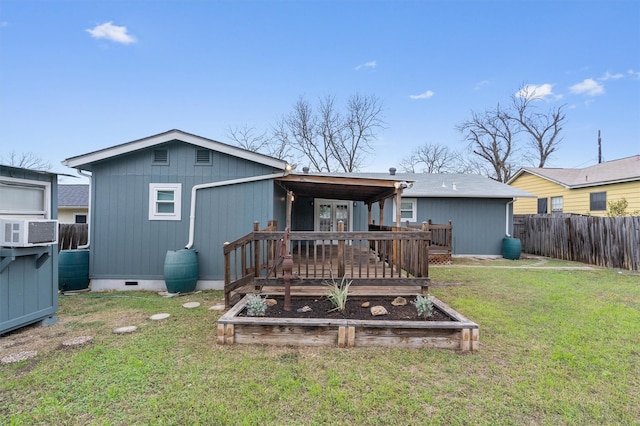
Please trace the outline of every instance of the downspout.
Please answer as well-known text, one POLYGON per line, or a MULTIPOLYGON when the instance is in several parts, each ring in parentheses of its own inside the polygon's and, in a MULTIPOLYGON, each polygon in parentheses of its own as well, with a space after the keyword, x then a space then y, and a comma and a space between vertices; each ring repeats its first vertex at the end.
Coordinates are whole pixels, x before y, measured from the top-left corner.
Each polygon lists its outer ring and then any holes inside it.
MULTIPOLYGON (((212 188, 259 181, 273 179, 279 175, 272 173, 272 174, 256 176, 244 178, 222 181, 193 185, 191 193, 190 220, 189 231, 189 241, 185 247, 185 249, 191 249, 194 243, 195 225, 195 219, 196 197, 197 191, 201 189, 212 188)), ((283 177, 288 174, 289 170, 285 170, 283 177)))
POLYGON ((513 203, 518 199, 514 197, 514 198, 505 205, 505 233, 506 237, 511 238, 511 234, 509 232, 509 206, 514 204, 513 203))
POLYGON ((77 173, 82 176, 89 178, 89 193, 88 203, 87 226, 87 244, 78 246, 77 249, 89 249, 90 245, 91 229, 91 214, 92 192, 92 174, 88 174, 84 172, 80 169, 77 169, 77 173))

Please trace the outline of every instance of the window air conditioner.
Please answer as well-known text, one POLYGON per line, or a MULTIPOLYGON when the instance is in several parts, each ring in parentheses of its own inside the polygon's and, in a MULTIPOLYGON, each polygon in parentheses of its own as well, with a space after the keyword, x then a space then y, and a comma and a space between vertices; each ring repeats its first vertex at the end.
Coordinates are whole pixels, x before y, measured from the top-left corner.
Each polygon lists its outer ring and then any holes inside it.
POLYGON ((7 247, 23 247, 44 246, 57 244, 58 236, 58 220, 28 219, 0 219, 0 246, 7 247))

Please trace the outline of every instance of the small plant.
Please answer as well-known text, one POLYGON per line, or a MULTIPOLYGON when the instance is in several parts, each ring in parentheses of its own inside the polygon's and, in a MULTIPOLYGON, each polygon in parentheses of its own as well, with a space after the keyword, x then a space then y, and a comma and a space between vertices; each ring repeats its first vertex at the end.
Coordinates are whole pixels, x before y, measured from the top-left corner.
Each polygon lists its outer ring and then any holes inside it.
POLYGON ((267 308, 267 305, 264 298, 254 294, 249 296, 246 306, 247 311, 247 315, 252 317, 257 316, 264 316, 267 308))
POLYGON ((417 294, 416 300, 410 302, 416 306, 418 316, 425 318, 425 319, 431 317, 433 313, 433 304, 431 300, 428 295, 425 297, 417 294))
POLYGON ((329 287, 327 298, 331 301, 334 307, 328 312, 337 311, 343 311, 346 307, 346 303, 348 295, 348 291, 350 284, 351 286, 352 281, 347 281, 344 275, 342 279, 338 284, 332 276, 331 282, 326 281, 322 282, 329 287))

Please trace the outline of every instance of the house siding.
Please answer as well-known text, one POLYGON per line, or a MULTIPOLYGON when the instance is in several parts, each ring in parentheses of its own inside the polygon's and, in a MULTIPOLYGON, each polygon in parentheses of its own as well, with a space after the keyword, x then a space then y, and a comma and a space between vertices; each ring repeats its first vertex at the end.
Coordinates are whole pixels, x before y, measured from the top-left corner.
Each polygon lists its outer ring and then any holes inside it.
MULTIPOLYGON (((535 175, 525 172, 510 184, 515 187, 537 195, 539 199, 563 196, 563 213, 585 214, 596 216, 606 216, 606 211, 590 211, 590 193, 599 192, 606 192, 606 199, 607 203, 625 198, 628 202, 627 212, 640 211, 640 181, 601 185, 597 185, 583 188, 570 189, 535 175)), ((537 199, 518 199, 514 204, 514 214, 537 214, 537 199)), ((551 204, 549 200, 549 210, 551 204)))
MULTIPOLYGON (((451 221, 453 225, 453 255, 502 255, 502 242, 506 234, 506 206, 510 199, 460 198, 438 197, 408 197, 417 199, 417 221, 412 224, 416 225, 431 219, 433 224, 445 224, 451 221)), ((385 204, 384 225, 395 225, 392 200, 388 200, 385 204)), ((379 208, 374 205, 372 211, 372 217, 376 219, 379 215, 379 208)), ((511 232, 513 223, 509 222, 509 232, 511 232)), ((509 207, 509 218, 513 207, 509 207)))
MULTIPOLYGON (((162 280, 166 251, 184 248, 189 238, 191 190, 194 185, 268 174, 274 171, 270 167, 232 156, 213 151, 211 165, 195 165, 196 150, 202 148, 175 141, 148 149, 109 159, 93 165, 93 193, 92 202, 90 278, 97 279, 146 280, 162 280), (181 221, 152 221, 148 219, 150 183, 182 183, 181 221), (152 165, 153 149, 167 149, 170 158, 167 165, 152 165)), ((198 252, 200 280, 223 280, 222 253, 223 244, 249 232, 256 220, 264 223, 274 215, 274 184, 272 179, 239 185, 200 189, 197 194, 194 248, 198 252)))

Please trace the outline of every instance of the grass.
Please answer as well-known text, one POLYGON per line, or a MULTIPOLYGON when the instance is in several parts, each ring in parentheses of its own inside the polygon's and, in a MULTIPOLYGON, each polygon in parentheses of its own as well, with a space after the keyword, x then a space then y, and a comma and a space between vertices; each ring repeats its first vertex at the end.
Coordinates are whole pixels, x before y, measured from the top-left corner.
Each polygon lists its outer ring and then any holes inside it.
MULTIPOLYGON (((215 323, 221 312, 205 309, 223 296, 218 292, 203 292, 188 299, 204 303, 202 307, 188 310, 181 307, 184 298, 162 298, 152 293, 111 293, 103 297, 61 297, 58 326, 75 335, 94 333, 94 342, 81 348, 45 350, 34 359, 0 366, 0 424, 13 425, 51 424, 77 425, 92 424, 240 424, 248 425, 277 424, 330 425, 481 424, 637 424, 640 411, 640 275, 600 269, 590 271, 487 268, 491 261, 479 261, 478 268, 440 267, 429 270, 434 282, 452 282, 460 285, 430 288, 431 293, 480 325, 481 350, 471 355, 439 350, 405 350, 389 348, 306 348, 255 346, 216 346, 215 323), (140 327, 134 334, 113 335, 114 324, 124 317, 140 327), (150 322, 148 316, 161 312, 171 313, 169 320, 150 322)), ((512 261, 509 265, 526 265, 528 261, 512 261)))

